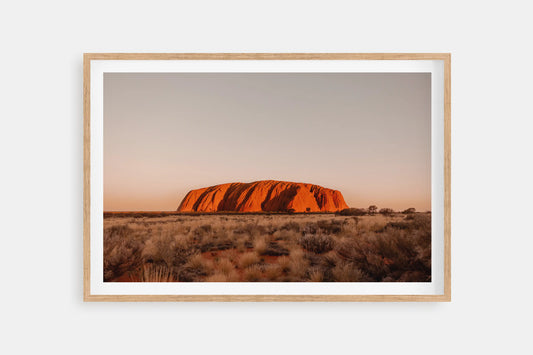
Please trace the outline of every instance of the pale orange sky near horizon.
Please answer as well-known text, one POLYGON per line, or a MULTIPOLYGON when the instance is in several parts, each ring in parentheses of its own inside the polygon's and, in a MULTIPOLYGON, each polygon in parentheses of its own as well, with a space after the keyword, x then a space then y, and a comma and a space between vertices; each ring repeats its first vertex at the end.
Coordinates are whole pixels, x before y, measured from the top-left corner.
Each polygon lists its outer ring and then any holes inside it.
POLYGON ((422 211, 431 210, 431 73, 105 73, 104 78, 104 211, 156 211, 176 210, 185 194, 193 189, 230 182, 249 182, 261 180, 279 180, 311 183, 341 191, 349 207, 367 207, 371 204, 401 210, 412 207, 422 211))

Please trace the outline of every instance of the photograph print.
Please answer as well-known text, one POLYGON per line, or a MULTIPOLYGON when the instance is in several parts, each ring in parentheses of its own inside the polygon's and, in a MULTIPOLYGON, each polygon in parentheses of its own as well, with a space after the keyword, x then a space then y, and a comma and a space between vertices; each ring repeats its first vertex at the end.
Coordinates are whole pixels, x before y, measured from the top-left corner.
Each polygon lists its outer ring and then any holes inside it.
POLYGON ((171 73, 113 72, 103 76, 103 283, 167 282, 172 283, 362 283, 432 282, 432 166, 431 74, 422 72, 380 73, 270 73, 171 73))

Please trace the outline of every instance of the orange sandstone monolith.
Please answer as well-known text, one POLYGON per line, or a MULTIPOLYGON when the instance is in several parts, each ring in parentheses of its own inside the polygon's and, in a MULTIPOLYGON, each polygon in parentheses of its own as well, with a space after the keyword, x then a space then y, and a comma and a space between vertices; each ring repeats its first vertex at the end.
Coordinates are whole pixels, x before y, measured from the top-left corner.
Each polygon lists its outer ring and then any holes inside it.
POLYGON ((297 212, 334 212, 348 208, 340 191, 334 190, 311 184, 268 180, 249 183, 230 183, 203 188, 190 191, 182 201, 177 210, 181 212, 286 212, 290 211, 297 212))

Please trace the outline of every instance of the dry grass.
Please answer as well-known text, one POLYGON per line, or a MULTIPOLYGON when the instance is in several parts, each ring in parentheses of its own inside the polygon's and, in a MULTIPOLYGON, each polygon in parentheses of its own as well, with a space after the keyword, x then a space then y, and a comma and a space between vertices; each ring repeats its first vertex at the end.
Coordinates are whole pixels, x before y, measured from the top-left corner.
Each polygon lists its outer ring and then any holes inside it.
POLYGON ((265 237, 258 237, 253 244, 254 248, 254 249, 259 255, 263 255, 266 253, 268 246, 268 244, 265 237))
POLYGON ((284 271, 283 267, 279 264, 268 264, 265 266, 265 270, 264 272, 266 280, 273 281, 279 281, 283 276, 285 271, 284 271))
POLYGON ((262 274, 262 270, 260 266, 256 264, 255 264, 248 267, 244 270, 244 280, 250 282, 256 282, 261 280, 262 274))
POLYGON ((163 266, 159 266, 151 264, 145 264, 143 266, 139 281, 144 282, 172 282, 177 281, 172 272, 168 267, 163 266))
POLYGON ((349 282, 368 281, 365 275, 362 271, 358 269, 357 265, 351 263, 343 262, 339 262, 332 270, 332 274, 335 280, 342 282, 349 282))
POLYGON ((281 256, 283 257, 279 257, 277 261, 277 266, 278 264, 282 272, 286 273, 290 270, 290 266, 291 260, 290 258, 286 256, 281 256))
POLYGON ((235 271, 235 267, 232 261, 228 259, 224 258, 219 260, 216 265, 216 270, 221 273, 225 275, 229 275, 233 272, 235 271))
POLYGON ((185 215, 157 213, 123 214, 106 214, 104 221, 104 281, 176 282, 256 282, 261 281, 284 282, 362 282, 416 281, 422 282, 431 280, 431 215, 426 213, 353 216, 326 214, 185 215))
POLYGON ((239 267, 244 269, 256 264, 260 263, 260 259, 256 253, 254 252, 245 252, 240 256, 239 263, 239 267))
POLYGON ((324 275, 322 270, 317 268, 313 269, 311 269, 309 273, 309 281, 314 282, 322 282, 324 279, 324 275))
POLYGON ((306 250, 314 253, 321 254, 329 251, 333 249, 335 244, 334 240, 331 236, 324 234, 306 234, 299 238, 299 243, 302 247, 302 248, 306 250))

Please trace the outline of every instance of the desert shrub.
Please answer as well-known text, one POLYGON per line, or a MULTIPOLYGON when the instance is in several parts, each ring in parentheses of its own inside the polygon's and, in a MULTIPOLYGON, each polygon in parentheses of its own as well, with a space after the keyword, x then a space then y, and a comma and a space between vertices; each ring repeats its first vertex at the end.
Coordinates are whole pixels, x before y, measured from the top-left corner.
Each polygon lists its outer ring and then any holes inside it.
POLYGON ((227 258, 223 258, 223 259, 218 260, 215 267, 217 271, 223 274, 228 275, 232 273, 235 269, 235 265, 228 259, 227 258))
POLYGON ((234 256, 232 252, 225 252, 223 257, 217 260, 214 264, 214 271, 212 275, 207 277, 205 281, 218 282, 232 282, 239 281, 240 277, 236 270, 236 267, 232 260, 236 259, 236 253, 234 256))
POLYGON ((251 282, 255 282, 260 281, 262 275, 262 271, 260 266, 256 264, 257 265, 252 265, 248 267, 244 270, 244 279, 247 281, 251 282))
POLYGON ((133 233, 133 229, 127 225, 116 225, 105 229, 104 232, 104 238, 106 238, 110 241, 112 241, 112 239, 124 238, 132 235, 133 233))
POLYGON ((129 227, 124 225, 113 226, 104 230, 104 281, 110 281, 120 276, 129 271, 139 268, 142 264, 141 252, 143 245, 141 238, 134 235, 134 231, 129 227))
POLYGON ((253 223, 249 223, 245 224, 241 229, 251 237, 255 237, 259 235, 267 234, 267 230, 264 226, 260 225, 257 222, 253 223))
POLYGON ((367 212, 365 209, 355 208, 347 208, 349 209, 344 209, 336 213, 339 215, 344 216, 362 216, 367 214, 367 212))
POLYGON ((334 248, 334 240, 331 236, 324 234, 308 234, 300 237, 298 242, 302 247, 303 249, 319 254, 327 252, 334 248))
POLYGON ((326 268, 332 268, 336 266, 339 262, 339 258, 337 253, 333 250, 324 254, 324 256, 322 260, 322 265, 326 268))
POLYGON ((230 249, 235 247, 235 240, 228 232, 228 231, 222 228, 212 229, 211 234, 196 235, 194 240, 197 246, 200 248, 201 252, 214 251, 225 250, 230 249))
POLYGON ((249 246, 248 245, 249 242, 247 236, 239 234, 234 234, 233 239, 235 247, 236 250, 242 253, 243 251, 244 253, 249 246))
POLYGON ((336 252, 333 250, 326 253, 317 255, 313 254, 318 257, 311 261, 311 270, 320 270, 322 277, 322 282, 329 282, 336 281, 333 275, 332 271, 341 261, 339 257, 336 252))
POLYGON ((312 252, 307 252, 306 254, 305 252, 305 257, 308 261, 310 266, 312 267, 314 266, 318 266, 322 265, 323 259, 323 254, 316 254, 312 252))
POLYGON ((213 228, 212 227, 210 224, 205 224, 198 227, 194 230, 194 234, 197 235, 204 235, 211 232, 213 228))
POLYGON ((392 215, 394 212, 394 210, 390 208, 383 208, 379 210, 379 213, 386 216, 392 215))
POLYGON ((333 268, 331 272, 333 276, 334 281, 341 282, 357 282, 366 281, 367 278, 364 272, 359 269, 354 263, 348 262, 343 262, 333 268))
POLYGON ((191 257, 185 266, 189 268, 198 270, 203 273, 207 273, 211 270, 213 269, 213 265, 211 261, 205 258, 200 254, 195 254, 195 255, 191 257))
POLYGON ((412 224, 404 221, 396 221, 398 222, 393 221, 386 224, 380 231, 381 232, 385 230, 387 228, 391 228, 395 229, 406 230, 412 227, 412 224))
POLYGON ((324 219, 326 220, 321 220, 317 221, 317 226, 324 232, 330 234, 336 234, 340 232, 342 228, 342 221, 333 219, 324 219))
POLYGON ((273 233, 273 239, 277 241, 282 240, 296 240, 300 235, 301 234, 297 231, 291 230, 281 230, 273 233))
POLYGON ((179 269, 179 276, 178 274, 179 281, 185 282, 200 281, 204 277, 212 274, 213 270, 213 265, 212 261, 206 259, 200 254, 196 254, 190 258, 190 259, 183 267, 179 269))
MULTIPOLYGON (((265 232, 265 234, 270 235, 274 234, 277 230, 278 232, 278 226, 271 224, 264 226, 265 232)), ((270 216, 266 216, 263 218, 268 219, 272 219, 272 217, 270 216)))
POLYGON ((291 278, 290 281, 301 281, 305 278, 307 271, 309 267, 309 261, 305 257, 305 253, 300 249, 295 249, 297 250, 292 250, 290 255, 289 272, 291 278))
POLYGON ((316 234, 319 230, 318 225, 315 223, 306 223, 301 229, 303 235, 310 234, 316 234))
POLYGON ((267 243, 265 248, 260 252, 258 251, 260 250, 255 250, 257 251, 259 255, 280 256, 289 255, 289 250, 287 249, 275 242, 269 242, 271 243, 267 243))
POLYGON ((164 265, 144 264, 139 275, 139 282, 173 282, 177 281, 177 277, 173 273, 171 269, 164 265))
POLYGON ((247 231, 243 228, 237 228, 233 230, 233 233, 236 234, 245 234, 246 232, 247 231))
POLYGON ((189 257, 197 252, 196 247, 191 242, 187 236, 180 235, 160 234, 161 235, 156 235, 147 241, 142 252, 142 256, 145 263, 165 264, 168 267, 178 267, 186 263, 189 259, 189 257))
POLYGON ((277 264, 281 269, 281 271, 286 273, 286 272, 290 271, 291 258, 287 256, 282 256, 277 259, 277 264))
POLYGON ((265 267, 264 275, 265 275, 266 280, 273 282, 278 280, 283 275, 284 271, 282 267, 278 264, 270 264, 265 267))
POLYGON ((412 224, 415 229, 422 230, 427 232, 427 231, 431 232, 431 214, 418 214, 414 215, 412 220, 412 224))
POLYGON ((312 282, 322 282, 324 279, 324 275, 323 271, 318 268, 312 268, 309 272, 309 281, 312 282))
POLYGON ((268 245, 267 240, 266 242, 265 238, 258 238, 254 243, 254 250, 260 255, 264 255, 267 249, 268 245))
POLYGON ((246 268, 252 265, 260 263, 260 259, 259 258, 255 252, 246 252, 241 255, 239 259, 239 266, 242 268, 246 268))
POLYGON ((294 221, 290 221, 283 224, 280 228, 280 230, 292 230, 298 232, 300 231, 300 224, 294 221))
POLYGON ((375 237, 364 236, 364 239, 343 241, 337 248, 337 252, 343 261, 336 266, 337 274, 333 273, 336 279, 341 279, 339 272, 349 271, 349 269, 357 269, 368 274, 372 279, 372 281, 381 281, 389 272, 389 270, 384 270, 382 265, 375 265, 383 257, 378 254, 379 253, 375 242, 375 237))
POLYGON ((357 216, 352 216, 349 218, 345 218, 343 222, 343 229, 348 230, 357 230, 359 226, 361 219, 361 217, 357 216), (352 226, 353 223, 353 228, 352 226))
POLYGON ((411 275, 409 279, 418 277, 418 281, 429 281, 431 273, 431 233, 420 230, 405 230, 389 225, 382 234, 366 234, 357 239, 345 240, 337 245, 336 252, 344 262, 351 263, 366 275, 372 281, 398 281, 402 279, 402 275, 411 275))
POLYGON ((406 216, 403 221, 394 221, 390 222, 385 225, 384 229, 394 229, 414 231, 418 231, 426 233, 431 233, 431 215, 425 214, 411 214, 406 216))
POLYGON ((414 208, 409 208, 401 212, 404 214, 411 214, 416 212, 416 209, 414 208))

